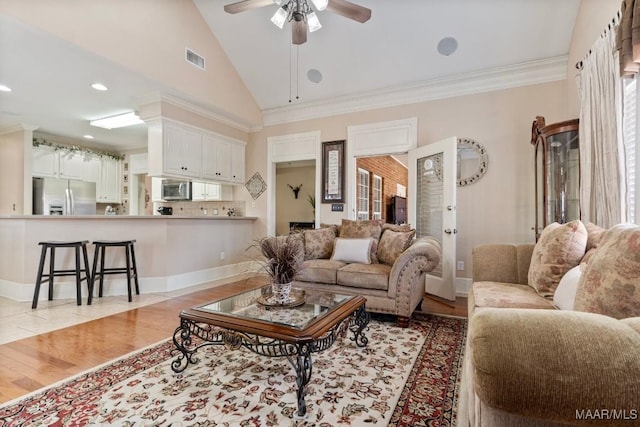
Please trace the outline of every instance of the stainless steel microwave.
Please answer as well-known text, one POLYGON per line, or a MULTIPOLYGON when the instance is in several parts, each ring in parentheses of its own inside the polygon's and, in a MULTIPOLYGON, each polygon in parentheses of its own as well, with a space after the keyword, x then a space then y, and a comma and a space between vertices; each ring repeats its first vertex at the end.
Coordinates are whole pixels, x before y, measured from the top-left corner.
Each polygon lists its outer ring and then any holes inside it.
POLYGON ((163 180, 161 190, 162 200, 172 201, 177 200, 192 200, 192 186, 191 182, 187 181, 163 180))

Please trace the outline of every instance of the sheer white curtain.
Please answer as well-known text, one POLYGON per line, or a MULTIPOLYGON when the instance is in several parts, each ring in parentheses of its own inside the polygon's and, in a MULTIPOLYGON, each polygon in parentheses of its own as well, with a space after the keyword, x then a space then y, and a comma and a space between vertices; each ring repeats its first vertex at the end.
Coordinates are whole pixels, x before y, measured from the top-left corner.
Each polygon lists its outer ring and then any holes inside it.
POLYGON ((616 28, 612 28, 600 38, 591 49, 591 53, 582 61, 583 67, 577 78, 581 105, 579 133, 580 147, 580 197, 582 221, 589 221, 606 228, 622 222, 626 222, 626 189, 624 151, 622 137, 622 110, 621 79, 619 75, 618 55, 616 51, 616 28))

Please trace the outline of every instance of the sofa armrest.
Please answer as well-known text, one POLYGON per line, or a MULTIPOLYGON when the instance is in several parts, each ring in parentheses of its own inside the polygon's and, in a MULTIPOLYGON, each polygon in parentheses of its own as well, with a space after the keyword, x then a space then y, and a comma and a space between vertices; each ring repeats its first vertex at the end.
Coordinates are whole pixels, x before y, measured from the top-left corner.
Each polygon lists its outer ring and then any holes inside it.
POLYGON ((513 245, 504 245, 493 244, 489 245, 482 245, 474 247, 472 252, 473 270, 473 282, 486 281, 521 284, 525 285, 528 284, 528 271, 534 246, 530 244, 521 245, 517 246, 513 245))
POLYGON ((440 261, 441 255, 441 248, 436 238, 425 236, 414 240, 412 244, 397 258, 392 267, 389 276, 389 295, 395 295, 397 306, 401 306, 402 310, 397 311, 407 317, 411 316, 411 314, 415 307, 411 307, 413 299, 421 299, 424 294, 425 274, 431 271, 437 267, 440 261))
POLYGON ((629 418, 618 420, 613 418, 584 420, 578 419, 589 411, 619 411, 632 419, 638 419, 640 407, 640 334, 625 322, 592 313, 527 309, 482 309, 471 318, 469 333, 471 357, 476 395, 488 406, 511 413, 543 420, 568 424, 629 425, 629 418))

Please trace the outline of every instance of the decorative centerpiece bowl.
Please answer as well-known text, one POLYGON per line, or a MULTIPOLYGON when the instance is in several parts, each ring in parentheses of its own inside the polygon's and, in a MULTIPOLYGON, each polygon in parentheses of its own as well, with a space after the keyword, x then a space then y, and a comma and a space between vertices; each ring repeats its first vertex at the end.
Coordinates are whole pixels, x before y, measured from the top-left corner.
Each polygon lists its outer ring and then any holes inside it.
POLYGON ((292 285, 291 281, 288 283, 281 284, 279 283, 271 283, 272 297, 275 303, 284 305, 290 303, 290 296, 292 285))
POLYGON ((292 282, 294 277, 300 269, 304 258, 304 249, 302 239, 300 233, 293 233, 285 236, 271 237, 266 237, 258 240, 256 244, 264 258, 263 268, 271 280, 269 296, 260 300, 259 302, 263 301, 272 306, 290 306, 294 303, 299 302, 299 295, 292 297, 292 282))

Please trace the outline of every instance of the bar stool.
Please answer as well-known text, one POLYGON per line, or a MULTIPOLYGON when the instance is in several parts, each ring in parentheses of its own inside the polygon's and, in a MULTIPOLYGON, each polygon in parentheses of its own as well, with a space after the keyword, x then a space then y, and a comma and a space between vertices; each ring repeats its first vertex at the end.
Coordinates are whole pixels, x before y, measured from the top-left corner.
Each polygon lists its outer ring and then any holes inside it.
MULTIPOLYGON (((76 276, 76 283, 77 305, 81 305, 81 282, 86 279, 89 292, 91 291, 91 277, 88 265, 87 249, 86 246, 88 241, 83 241, 66 242, 56 241, 49 241, 39 242, 42 248, 32 305, 32 310, 37 307, 41 283, 49 282, 48 293, 48 300, 53 300, 53 293, 54 277, 65 276, 76 276), (75 248, 75 269, 55 270, 55 248, 75 248), (49 273, 43 273, 47 250, 50 250, 49 255, 49 273), (84 263, 84 268, 82 268, 80 254, 81 250, 84 263), (81 272, 84 272, 84 277, 81 277, 81 272)), ((92 302, 89 300, 88 305, 92 302)))
POLYGON ((93 288, 95 284, 95 280, 99 277, 99 292, 98 296, 102 298, 103 292, 103 287, 104 275, 109 274, 127 274, 127 279, 128 301, 132 302, 132 294, 131 279, 134 279, 136 295, 140 294, 139 290, 138 277, 135 255, 134 246, 135 240, 113 241, 104 240, 92 242, 95 246, 91 284, 88 302, 90 305, 93 297, 93 288), (126 267, 121 267, 104 268, 104 259, 106 247, 125 247, 126 267), (100 265, 98 271, 98 258, 100 258, 100 265))

